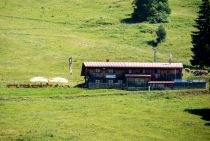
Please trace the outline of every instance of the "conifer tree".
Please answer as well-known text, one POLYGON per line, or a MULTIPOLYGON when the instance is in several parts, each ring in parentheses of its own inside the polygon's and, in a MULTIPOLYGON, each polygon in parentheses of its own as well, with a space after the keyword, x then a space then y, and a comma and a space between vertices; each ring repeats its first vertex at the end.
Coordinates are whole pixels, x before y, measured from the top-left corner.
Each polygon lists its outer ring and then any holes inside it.
POLYGON ((191 62, 192 65, 196 65, 201 67, 202 68, 206 66, 210 66, 210 7, 209 0, 202 0, 202 4, 200 6, 200 10, 198 13, 199 15, 197 19, 196 18, 196 23, 195 28, 197 28, 197 31, 192 33, 192 40, 193 48, 191 49, 193 53, 193 56, 191 62))

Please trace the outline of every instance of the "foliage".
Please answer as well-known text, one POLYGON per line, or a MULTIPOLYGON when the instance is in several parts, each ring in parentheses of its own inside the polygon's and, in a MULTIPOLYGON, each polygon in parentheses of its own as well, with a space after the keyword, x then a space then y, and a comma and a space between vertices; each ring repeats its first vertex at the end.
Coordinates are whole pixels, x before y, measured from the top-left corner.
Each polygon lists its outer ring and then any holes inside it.
POLYGON ((157 47, 161 42, 165 41, 167 33, 166 32, 165 27, 164 29, 163 25, 160 25, 156 31, 155 34, 156 32, 156 39, 153 40, 148 42, 152 47, 157 47))
POLYGON ((161 42, 165 41, 166 37, 166 31, 164 27, 162 26, 164 25, 160 25, 156 31, 156 39, 150 41, 147 43, 153 47, 154 55, 154 62, 157 62, 157 56, 158 46, 161 42))
POLYGON ((162 26, 164 25, 160 25, 157 30, 156 32, 157 38, 158 39, 156 39, 158 43, 159 43, 163 42, 166 38, 166 31, 164 27, 162 26))
POLYGON ((152 23, 162 23, 167 22, 167 18, 171 12, 171 9, 169 7, 168 0, 134 0, 133 3, 134 12, 132 14, 132 18, 137 20, 141 22, 144 21, 148 21, 152 23))
POLYGON ((208 66, 210 66, 210 5, 209 0, 202 0, 202 4, 201 4, 198 18, 196 19, 196 23, 195 27, 199 30, 192 33, 192 42, 193 46, 192 51, 194 55, 193 54, 193 58, 191 61, 192 65, 197 65, 201 67, 208 66))

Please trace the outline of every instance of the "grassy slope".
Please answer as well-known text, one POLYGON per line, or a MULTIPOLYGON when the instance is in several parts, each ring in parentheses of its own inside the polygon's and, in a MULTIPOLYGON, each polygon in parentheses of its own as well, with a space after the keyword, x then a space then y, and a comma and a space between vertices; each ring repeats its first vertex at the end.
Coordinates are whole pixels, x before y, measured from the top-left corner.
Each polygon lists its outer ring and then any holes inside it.
MULTIPOLYGON (((129 17, 128 13, 132 13, 131 0, 91 0, 93 1, 85 0, 80 1, 76 0, 69 1, 65 0, 56 1, 58 0, 45 1, 41 0, 1 0, 0 5, 0 83, 4 82, 11 83, 17 81, 28 81, 31 77, 38 76, 43 76, 50 77, 59 76, 68 77, 68 69, 67 58, 73 55, 74 62, 73 69, 74 73, 73 78, 75 84, 84 80, 80 76, 81 63, 84 61, 103 61, 108 58, 112 61, 152 61, 153 55, 151 47, 147 45, 147 41, 155 38, 154 31, 158 26, 157 24, 153 25, 147 23, 131 24, 124 24, 119 21, 129 17)), ((194 30, 193 25, 196 15, 197 7, 200 1, 198 0, 190 0, 186 1, 178 0, 169 0, 172 11, 169 24, 165 24, 168 34, 167 41, 160 46, 159 53, 159 61, 167 61, 169 52, 172 52, 174 56, 174 61, 189 64, 189 60, 191 55, 190 49, 191 43, 191 39, 190 35, 192 30, 194 30)))
MULTIPOLYGON (((199 116, 184 112, 185 109, 197 109, 210 108, 209 101, 209 95, 203 95, 207 92, 195 91, 180 91, 138 92, 130 92, 118 90, 96 90, 68 89, 6 89, 0 88, 0 140, 94 140, 190 140, 209 140, 209 126, 205 126, 206 121, 202 120, 199 116), (83 97, 80 95, 90 95, 94 97, 83 97), (104 94, 110 94, 111 96, 104 96, 104 94), (117 95, 124 94, 124 96, 117 95)), ((21 82, 28 81, 31 77, 41 75, 49 77, 59 76, 68 77, 67 57, 73 56, 74 60, 74 72, 73 79, 75 84, 82 81, 82 77, 79 76, 82 61, 93 60, 103 61, 107 58, 114 61, 152 61, 152 50, 147 44, 148 41, 154 38, 154 33, 150 34, 159 26, 146 23, 134 24, 121 24, 120 20, 127 18, 132 11, 131 6, 131 1, 117 0, 81 0, 58 0, 0 0, 0 84, 17 81, 21 82)), ((173 12, 171 15, 169 24, 165 24, 168 35, 167 41, 159 47, 159 61, 167 61, 167 55, 170 51, 174 53, 174 60, 189 64, 191 53, 189 49, 191 45, 190 40, 190 32, 195 29, 192 28, 193 20, 196 16, 196 11, 199 0, 190 0, 186 1, 176 0, 169 0, 173 12)))
MULTIPOLYGON (((96 93, 100 94, 102 92, 93 90, 88 91, 79 89, 74 89, 71 94, 68 88, 68 97, 66 89, 60 89, 59 93, 65 92, 66 97, 62 96, 54 91, 54 94, 40 94, 38 89, 29 90, 27 95, 27 89, 16 89, 15 95, 13 91, 0 92, 0 126, 0 140, 76 140, 86 141, 89 140, 111 140, 118 141, 141 140, 150 141, 154 140, 169 141, 185 140, 196 141, 206 141, 210 139, 210 126, 205 125, 207 121, 201 119, 201 117, 197 115, 191 114, 185 111, 187 109, 199 109, 210 108, 209 97, 205 91, 199 93, 199 97, 197 92, 177 91, 171 91, 170 93, 166 91, 152 92, 127 92, 128 95, 116 95, 89 97, 81 97, 69 98, 78 92, 90 95, 96 93)), ((113 93, 113 91, 107 91, 107 93, 113 93)))

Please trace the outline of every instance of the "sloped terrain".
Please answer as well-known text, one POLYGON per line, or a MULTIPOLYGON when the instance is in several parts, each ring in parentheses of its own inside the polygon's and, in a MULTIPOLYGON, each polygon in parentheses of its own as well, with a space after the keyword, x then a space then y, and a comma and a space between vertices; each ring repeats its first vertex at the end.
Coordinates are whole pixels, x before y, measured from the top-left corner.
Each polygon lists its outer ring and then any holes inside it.
MULTIPOLYGON (((74 61, 73 64, 73 84, 81 83, 83 79, 80 75, 81 63, 84 61, 104 61, 108 58, 112 61, 145 61, 149 62, 153 61, 153 51, 147 42, 155 38, 155 31, 159 25, 146 23, 128 24, 120 22, 129 17, 132 12, 131 0, 91 0, 93 1, 85 0, 82 1, 76 0, 69 1, 65 0, 56 1, 58 0, 45 1, 41 0, 0 0, 0 79, 1 83, 26 82, 32 77, 37 76, 41 76, 52 77, 59 76, 68 78, 68 57, 72 56, 74 61)), ((196 12, 198 8, 199 0, 190 0, 186 1, 176 0, 169 0, 172 11, 169 20, 170 22, 164 25, 167 31, 167 41, 159 46, 158 61, 168 61, 168 53, 173 53, 173 61, 188 64, 191 57, 191 38, 190 33, 194 30, 193 26, 196 16, 196 12)))

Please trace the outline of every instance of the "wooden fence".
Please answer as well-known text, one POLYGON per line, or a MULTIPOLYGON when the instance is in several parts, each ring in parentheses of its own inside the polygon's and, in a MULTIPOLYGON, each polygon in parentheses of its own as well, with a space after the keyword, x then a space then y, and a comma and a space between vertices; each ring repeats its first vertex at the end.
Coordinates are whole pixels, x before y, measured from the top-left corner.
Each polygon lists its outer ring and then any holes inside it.
POLYGON ((53 85, 51 84, 7 84, 7 88, 44 88, 53 87, 53 85))

